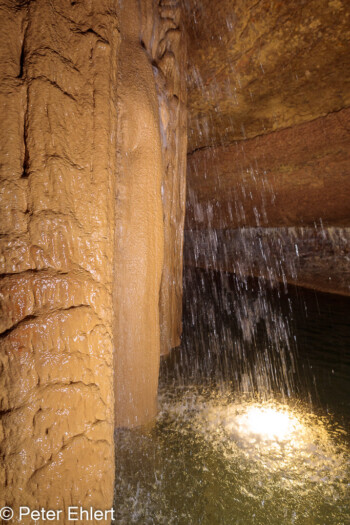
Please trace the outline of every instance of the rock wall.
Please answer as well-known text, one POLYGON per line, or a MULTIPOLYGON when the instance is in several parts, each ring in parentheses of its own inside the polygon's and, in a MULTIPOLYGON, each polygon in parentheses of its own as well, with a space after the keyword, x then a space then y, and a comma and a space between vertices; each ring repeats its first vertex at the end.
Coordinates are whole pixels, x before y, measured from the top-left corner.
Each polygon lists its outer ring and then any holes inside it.
POLYGON ((135 426, 149 423, 155 416, 160 353, 165 353, 178 344, 181 332, 182 278, 182 255, 185 202, 186 148, 185 46, 180 25, 180 6, 176 3, 147 1, 140 4, 136 1, 120 4, 121 45, 119 58, 118 95, 118 169, 116 230, 115 307, 116 314, 115 337, 116 350, 115 357, 116 426, 135 426))
POLYGON ((164 247, 161 190, 163 167, 160 133, 158 102, 152 67, 144 50, 140 44, 141 18, 138 0, 120 3, 121 40, 117 91, 119 120, 118 131, 118 154, 116 240, 115 293, 116 324, 115 329, 115 366, 116 426, 136 426, 147 423, 154 418, 157 408, 157 390, 160 350, 159 299, 164 247))
POLYGON ((350 94, 348 84, 350 69, 348 46, 350 35, 350 18, 348 4, 345 0, 297 0, 293 2, 262 0, 185 0, 184 5, 186 26, 189 37, 188 105, 189 109, 189 151, 209 146, 228 144, 306 122, 350 106, 350 94))
POLYGON ((182 328, 182 274, 183 232, 185 212, 186 192, 187 117, 187 95, 186 76, 187 40, 183 25, 182 9, 179 2, 164 0, 153 1, 149 0, 141 3, 142 17, 142 43, 153 66, 159 103, 161 135, 163 158, 162 196, 164 225, 164 259, 160 297, 160 316, 161 354, 167 354, 170 349, 179 345, 182 328))
POLYGON ((186 226, 188 243, 186 250, 186 263, 215 268, 214 245, 217 249, 216 269, 226 269, 247 275, 261 275, 272 279, 276 268, 287 260, 299 270, 297 275, 285 268, 284 276, 292 282, 333 292, 349 293, 348 275, 341 273, 348 263, 348 254, 341 239, 347 237, 350 224, 350 166, 349 162, 350 96, 348 78, 350 63, 347 42, 350 36, 350 15, 343 0, 299 0, 293 3, 285 2, 226 0, 216 2, 189 0, 186 4, 186 24, 189 36, 189 141, 186 226), (295 240, 303 247, 298 256, 293 245, 295 240), (339 234, 332 249, 334 227, 339 234), (249 251, 242 253, 243 245, 249 251))
POLYGON ((311 227, 248 228, 217 230, 198 230, 186 231, 185 241, 184 260, 186 266, 233 273, 244 281, 248 276, 261 277, 276 285, 280 283, 285 284, 289 283, 330 293, 345 295, 350 295, 350 228, 325 227, 319 223, 311 227))
POLYGON ((0 505, 27 505, 32 508, 64 509, 70 504, 109 508, 112 502, 114 477, 112 333, 113 311, 111 298, 113 271, 115 138, 116 110, 114 88, 116 77, 116 57, 120 43, 114 2, 106 0, 93 2, 46 1, 26 2, 13 0, 1 2, 1 94, 1 235, 0 242, 1 286, 1 335, 0 440, 2 464, 0 505))
POLYGON ((303 226, 312 225, 322 217, 324 225, 350 226, 350 171, 349 160, 350 138, 350 107, 338 112, 295 126, 228 145, 201 149, 188 156, 189 179, 188 184, 188 199, 186 221, 186 229, 205 229, 209 226, 216 229, 244 227, 264 227, 303 226))
POLYGON ((1 110, 0 151, 0 262, 1 266, 0 407, 1 506, 11 505, 17 514, 19 504, 35 508, 66 509, 68 504, 105 509, 112 505, 114 470, 113 426, 133 426, 149 422, 155 415, 160 347, 165 352, 178 343, 181 329, 182 246, 185 199, 186 127, 184 67, 185 52, 179 7, 176 2, 97 0, 93 2, 5 0, 1 2, 0 55, 0 98, 1 110))

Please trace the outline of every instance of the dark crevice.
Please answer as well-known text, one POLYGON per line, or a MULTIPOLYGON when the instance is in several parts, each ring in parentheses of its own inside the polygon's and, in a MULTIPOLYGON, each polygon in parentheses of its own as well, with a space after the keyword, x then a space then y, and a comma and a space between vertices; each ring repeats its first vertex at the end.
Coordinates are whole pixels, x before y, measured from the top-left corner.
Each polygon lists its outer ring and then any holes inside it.
MULTIPOLYGON (((24 150, 22 170, 21 178, 25 178, 25 179, 29 177, 29 156, 27 144, 28 113, 29 101, 29 87, 27 83, 26 95, 25 110, 24 118, 23 137, 23 142, 24 150)), ((25 67, 26 54, 25 51, 26 42, 28 27, 28 19, 26 19, 22 45, 19 63, 19 78, 25 80, 25 73, 24 75, 25 67)))
POLYGON ((7 409, 5 410, 0 410, 0 419, 5 416, 12 413, 15 410, 11 409, 7 409))
POLYGON ((21 325, 29 322, 35 320, 39 320, 46 317, 47 315, 51 315, 52 313, 63 312, 68 312, 68 311, 80 308, 85 308, 92 309, 91 305, 85 304, 81 304, 77 305, 74 305, 67 308, 56 308, 46 312, 35 315, 35 314, 26 315, 26 316, 22 318, 12 326, 4 331, 0 335, 0 340, 5 339, 9 335, 21 325))
POLYGON ((3 332, 0 335, 0 340, 5 338, 21 324, 26 322, 31 321, 37 318, 37 316, 35 315, 28 315, 26 316, 11 327, 7 329, 3 332))
POLYGON ((41 269, 34 268, 32 269, 25 270, 21 272, 7 273, 0 273, 0 281, 6 278, 16 278, 16 279, 21 276, 27 274, 41 274, 53 276, 64 276, 69 274, 69 272, 63 272, 45 268, 41 269))
POLYGON ((31 81, 40 80, 48 83, 53 87, 59 90, 62 94, 75 101, 76 102, 77 101, 75 97, 70 93, 67 92, 60 86, 54 81, 43 75, 38 75, 40 76, 34 77, 31 80, 31 81))
POLYGON ((24 42, 23 40, 21 51, 19 62, 19 73, 17 78, 21 79, 23 78, 24 70, 24 61, 25 55, 24 46, 24 42))
POLYGON ((91 34, 95 36, 97 39, 101 41, 107 45, 109 45, 109 41, 101 35, 91 28, 90 28, 86 30, 82 30, 77 28, 73 28, 75 29, 72 29, 72 32, 83 35, 91 34))
POLYGON ((25 125, 24 132, 24 157, 22 169, 22 173, 21 178, 28 178, 30 173, 29 170, 29 157, 27 145, 27 134, 26 127, 25 125))

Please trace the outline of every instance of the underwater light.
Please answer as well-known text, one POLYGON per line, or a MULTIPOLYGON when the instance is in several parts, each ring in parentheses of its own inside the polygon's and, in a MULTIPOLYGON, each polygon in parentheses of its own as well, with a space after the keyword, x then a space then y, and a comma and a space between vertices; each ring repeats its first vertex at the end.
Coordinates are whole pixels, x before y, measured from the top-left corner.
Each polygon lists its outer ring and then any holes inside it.
POLYGON ((286 441, 292 433, 294 433, 298 426, 298 420, 287 412, 268 407, 262 407, 252 406, 247 409, 247 411, 237 417, 236 422, 239 428, 239 434, 250 434, 255 435, 261 439, 266 440, 286 441))
POLYGON ((178 432, 187 436, 202 436, 212 447, 216 454, 221 454, 230 471, 239 468, 263 472, 268 476, 277 477, 282 488, 294 492, 296 488, 305 494, 313 483, 325 483, 345 485, 348 481, 348 444, 344 439, 345 431, 333 423, 329 414, 315 413, 310 410, 310 406, 297 399, 289 400, 289 404, 273 398, 258 400, 250 398, 246 395, 233 397, 231 390, 217 392, 213 391, 211 398, 189 388, 177 398, 177 403, 167 392, 162 401, 163 413, 165 423, 170 418, 174 423, 178 432))

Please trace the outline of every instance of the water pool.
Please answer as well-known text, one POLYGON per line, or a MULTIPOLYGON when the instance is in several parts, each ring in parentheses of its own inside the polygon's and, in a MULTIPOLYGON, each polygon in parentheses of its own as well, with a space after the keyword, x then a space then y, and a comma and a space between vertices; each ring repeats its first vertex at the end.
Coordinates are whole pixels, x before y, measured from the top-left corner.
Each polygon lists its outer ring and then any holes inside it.
POLYGON ((202 272, 191 272, 190 283, 185 289, 184 337, 182 347, 162 363, 160 376, 159 415, 154 427, 146 430, 119 430, 116 435, 116 486, 115 495, 116 523, 124 524, 287 525, 344 525, 350 523, 349 468, 349 440, 347 431, 350 418, 349 399, 350 299, 294 288, 282 292, 276 289, 263 290, 255 283, 247 287, 245 299, 240 289, 241 307, 237 307, 237 284, 213 275, 205 283, 202 272), (283 374, 270 381, 268 377, 279 366, 286 366, 283 374), (254 311, 255 319, 246 307, 258 300, 261 304, 254 311), (243 317, 255 326, 241 327, 243 317), (274 325, 280 337, 275 338, 274 325))

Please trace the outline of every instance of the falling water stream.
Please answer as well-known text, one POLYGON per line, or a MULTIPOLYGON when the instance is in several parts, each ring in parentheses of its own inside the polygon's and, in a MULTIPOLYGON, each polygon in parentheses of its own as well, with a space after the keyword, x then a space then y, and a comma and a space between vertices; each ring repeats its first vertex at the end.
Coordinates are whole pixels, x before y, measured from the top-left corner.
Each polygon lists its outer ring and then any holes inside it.
MULTIPOLYGON (((350 420, 350 297, 333 295, 299 288, 288 283, 317 278, 318 286, 322 289, 324 265, 330 270, 329 279, 338 279, 334 287, 349 293, 349 229, 323 227, 323 221, 301 228, 273 228, 268 216, 269 207, 275 204, 274 188, 269 185, 264 166, 253 164, 240 180, 248 182, 234 192, 226 210, 221 210, 219 202, 202 203, 188 184, 188 203, 201 230, 188 231, 185 237, 184 308, 182 345, 161 362, 159 385, 159 413, 154 425, 148 429, 118 430, 116 434, 116 450, 115 523, 122 525, 350 525, 349 457, 350 444, 347 432, 350 420), (251 187, 262 197, 262 209, 253 208, 256 222, 246 229, 236 226, 246 224, 245 205, 252 198, 251 187), (223 224, 212 230, 213 205, 219 217, 226 214, 235 226, 231 230, 223 224)), ((189 72, 188 85, 202 89, 204 99, 219 101, 229 95, 233 104, 239 105, 238 87, 227 83, 217 84, 215 78, 206 84, 194 66, 189 72)), ((211 119, 203 114, 195 132, 210 146, 211 119)), ((210 164, 213 172, 201 174, 214 180, 213 193, 222 182, 215 172, 216 158, 210 164)), ((226 141, 224 122, 222 128, 222 146, 226 141)), ((231 19, 222 21, 233 32, 231 19)), ((188 3, 189 15, 196 19, 188 3)), ((231 129, 238 124, 232 118, 231 129)), ((244 140, 236 146, 244 149, 244 140)))
POLYGON ((159 415, 154 427, 146 430, 119 430, 116 437, 116 524, 207 524, 345 525, 349 523, 349 442, 346 432, 350 421, 349 356, 350 326, 350 299, 291 287, 280 287, 259 279, 240 279, 228 274, 187 269, 185 275, 183 344, 161 364, 159 399, 159 415))

